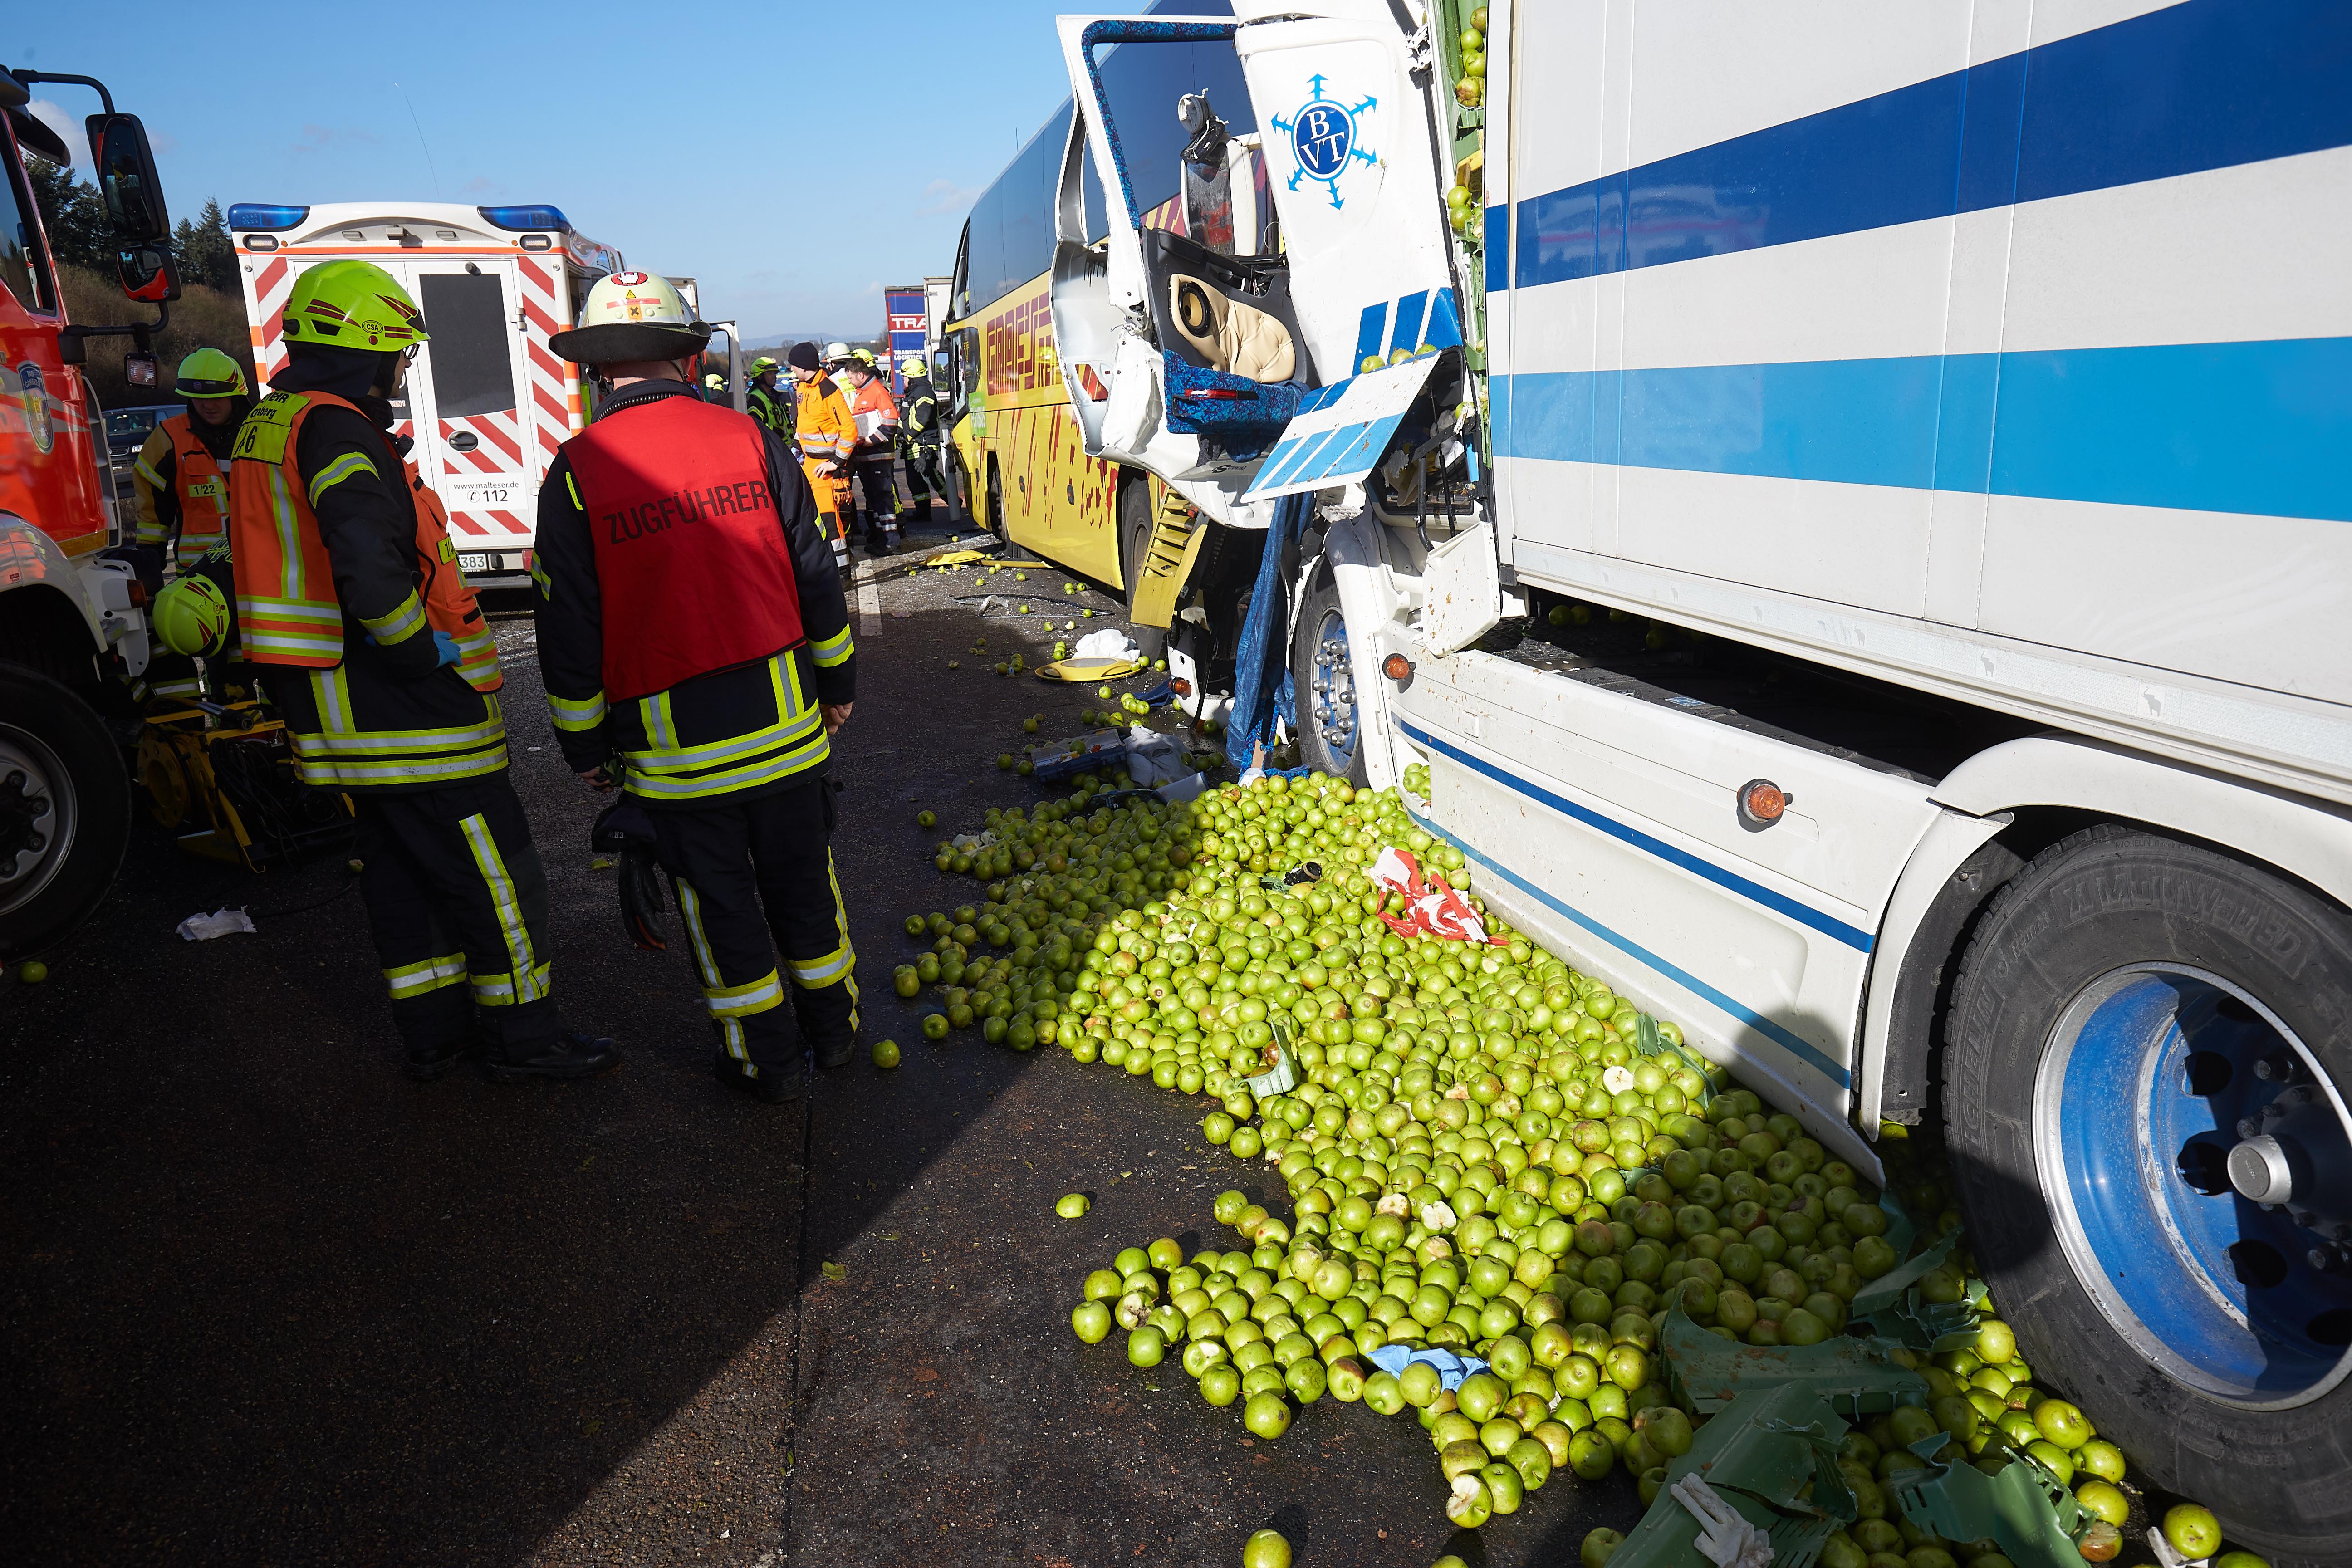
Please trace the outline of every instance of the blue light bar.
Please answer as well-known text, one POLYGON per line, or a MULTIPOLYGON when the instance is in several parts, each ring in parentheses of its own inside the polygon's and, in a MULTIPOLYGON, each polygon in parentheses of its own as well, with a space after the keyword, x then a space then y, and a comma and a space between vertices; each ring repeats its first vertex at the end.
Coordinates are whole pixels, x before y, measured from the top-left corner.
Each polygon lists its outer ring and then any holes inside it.
POLYGON ((495 226, 511 231, 568 231, 571 226, 560 209, 547 204, 507 206, 482 206, 478 209, 485 220, 495 226))
POLYGON ((226 226, 233 230, 259 231, 278 231, 291 229, 303 222, 310 210, 309 206, 264 204, 236 204, 229 208, 226 226))

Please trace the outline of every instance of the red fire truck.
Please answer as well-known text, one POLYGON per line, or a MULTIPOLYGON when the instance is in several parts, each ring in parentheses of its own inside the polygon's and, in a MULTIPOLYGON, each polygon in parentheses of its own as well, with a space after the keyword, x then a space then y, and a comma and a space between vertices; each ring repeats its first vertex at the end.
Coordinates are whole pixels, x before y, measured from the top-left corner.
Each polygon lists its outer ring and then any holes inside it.
POLYGON ((97 908, 119 869, 129 833, 131 787, 121 741, 137 733, 129 704, 130 688, 149 661, 144 596, 129 564, 106 558, 118 534, 101 412, 81 371, 94 338, 120 335, 132 340, 126 367, 132 381, 152 385, 157 367, 149 344, 180 288, 169 248, 170 221, 145 133, 137 117, 117 112, 109 91, 92 78, 0 68, 0 172, 15 211, 0 211, 0 960, 25 957, 57 941, 97 908), (69 165, 71 151, 29 108, 33 83, 65 84, 94 91, 102 110, 87 120, 89 145, 119 252, 120 279, 130 299, 157 306, 154 321, 133 327, 78 326, 66 320, 56 268, 25 166, 28 156, 69 165))

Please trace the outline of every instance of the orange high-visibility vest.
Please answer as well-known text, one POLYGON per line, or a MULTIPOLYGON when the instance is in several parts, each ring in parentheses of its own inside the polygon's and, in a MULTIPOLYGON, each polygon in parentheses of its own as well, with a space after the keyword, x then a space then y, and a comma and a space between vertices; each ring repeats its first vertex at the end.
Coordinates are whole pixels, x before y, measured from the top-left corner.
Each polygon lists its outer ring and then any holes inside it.
MULTIPOLYGON (((229 510, 227 475, 196 434, 191 416, 184 414, 165 418, 158 426, 172 443, 174 468, 173 485, 178 495, 181 526, 175 558, 184 571, 226 537, 229 510)), ((152 483, 161 479, 149 469, 141 476, 152 483)))
MULTIPOLYGON (((278 392, 262 398, 241 427, 233 451, 230 525, 240 633, 247 658, 257 663, 319 668, 338 666, 344 658, 344 616, 312 506, 314 496, 345 476, 334 469, 348 458, 306 479, 297 461, 299 430, 310 411, 330 405, 361 412, 354 405, 332 394, 278 392)), ((458 567, 440 498, 385 439, 383 456, 402 465, 415 510, 416 566, 423 586, 386 616, 362 620, 377 642, 389 644, 428 628, 448 633, 459 647, 458 672, 478 692, 494 692, 502 685, 493 639, 458 567)))
MULTIPOLYGON (((886 426, 896 426, 899 421, 899 409, 886 383, 877 375, 850 395, 849 404, 857 436, 861 441, 869 442, 878 436, 886 426)), ((876 462, 892 459, 896 456, 893 447, 887 446, 877 448, 870 447, 859 456, 860 462, 876 462)))

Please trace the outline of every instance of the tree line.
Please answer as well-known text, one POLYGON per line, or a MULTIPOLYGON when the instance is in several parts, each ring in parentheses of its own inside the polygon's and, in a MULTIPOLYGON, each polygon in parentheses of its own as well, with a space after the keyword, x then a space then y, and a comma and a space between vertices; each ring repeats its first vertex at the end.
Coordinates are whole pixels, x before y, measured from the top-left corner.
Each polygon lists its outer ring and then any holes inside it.
MULTIPOLYGON (((26 160, 26 168, 57 261, 62 266, 78 267, 111 276, 116 267, 116 249, 100 193, 68 168, 37 158, 26 160)), ((233 294, 238 289, 236 256, 224 213, 216 199, 207 199, 196 219, 182 218, 174 228, 173 248, 182 280, 233 294)))
MULTIPOLYGON (((163 374, 159 386, 133 386, 123 374, 124 339, 98 340, 80 371, 103 408, 173 403, 171 385, 180 358, 202 346, 221 347, 245 366, 248 386, 257 385, 238 277, 236 258, 223 211, 215 200, 208 200, 194 220, 184 218, 176 225, 172 245, 184 287, 183 297, 170 308, 170 325, 151 341, 163 374)), ((67 167, 29 157, 25 163, 58 265, 58 283, 69 320, 88 325, 118 325, 152 320, 155 307, 126 300, 118 286, 115 246, 100 194, 67 167)))

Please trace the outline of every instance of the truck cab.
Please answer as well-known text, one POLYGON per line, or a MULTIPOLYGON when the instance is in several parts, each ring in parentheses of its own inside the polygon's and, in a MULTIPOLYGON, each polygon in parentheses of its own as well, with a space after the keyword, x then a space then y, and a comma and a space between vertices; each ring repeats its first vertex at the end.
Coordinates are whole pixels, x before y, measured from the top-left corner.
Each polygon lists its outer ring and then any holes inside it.
POLYGON ((0 179, 7 187, 0 221, 0 962, 32 955, 61 939, 94 910, 111 885, 127 845, 131 789, 120 736, 103 715, 125 712, 130 687, 149 662, 143 594, 130 564, 106 557, 120 541, 106 423, 79 366, 105 337, 129 334, 152 374, 147 341, 179 290, 168 247, 170 222, 142 127, 90 79, 0 69, 0 179), (96 89, 103 110, 89 119, 89 146, 121 252, 121 280, 128 297, 162 307, 155 321, 129 329, 74 325, 65 313, 56 268, 25 169, 28 157, 67 165, 73 153, 50 128, 29 112, 32 81, 66 82, 96 89))

